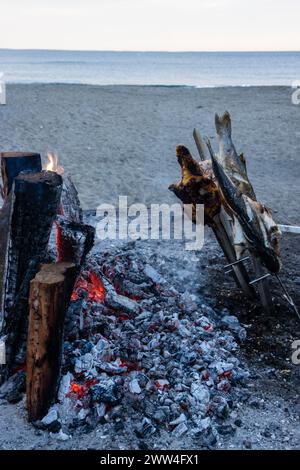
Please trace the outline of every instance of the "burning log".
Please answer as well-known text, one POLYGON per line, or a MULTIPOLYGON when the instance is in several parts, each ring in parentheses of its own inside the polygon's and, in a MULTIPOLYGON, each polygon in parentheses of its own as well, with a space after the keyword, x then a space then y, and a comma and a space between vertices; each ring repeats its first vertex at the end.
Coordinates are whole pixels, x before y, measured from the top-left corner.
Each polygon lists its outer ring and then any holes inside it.
POLYGON ((51 403, 55 396, 60 372, 65 315, 68 307, 78 270, 73 263, 56 263, 42 266, 39 272, 30 283, 29 307, 30 309, 28 335, 27 350, 27 405, 29 422, 40 419, 46 414, 51 403))
MULTIPOLYGON (((0 244, 1 248, 0 261, 0 338, 6 338, 6 366, 1 369, 0 382, 7 377, 15 360, 17 352, 22 349, 26 341, 26 335, 28 316, 28 297, 30 280, 34 277, 40 264, 45 258, 52 225, 56 216, 60 200, 62 185, 62 177, 54 172, 20 174, 16 177, 9 196, 0 213, 0 244)), ((23 357, 18 359, 22 361, 23 357)))
POLYGON ((59 215, 56 220, 57 232, 58 261, 63 262, 72 262, 77 265, 82 266, 88 253, 93 248, 95 233, 95 229, 91 226, 83 223, 83 214, 79 199, 77 190, 70 177, 63 177, 63 185, 59 215))
POLYGON ((82 208, 81 208, 77 190, 73 182, 70 177, 64 175, 63 181, 63 185, 61 199, 60 213, 68 220, 71 222, 83 223, 83 219, 82 208))
POLYGON ((31 172, 36 173, 41 172, 42 168, 40 155, 37 153, 13 152, 4 152, 0 153, 1 163, 1 170, 3 187, 2 188, 2 194, 4 201, 7 197, 12 188, 13 183, 15 178, 22 172, 31 172))
POLYGON ((77 265, 81 266, 84 262, 87 255, 93 246, 94 242, 95 230, 92 226, 86 225, 82 223, 69 221, 68 219, 62 216, 58 216, 56 221, 57 229, 57 239, 58 261, 63 262, 73 262, 77 265))

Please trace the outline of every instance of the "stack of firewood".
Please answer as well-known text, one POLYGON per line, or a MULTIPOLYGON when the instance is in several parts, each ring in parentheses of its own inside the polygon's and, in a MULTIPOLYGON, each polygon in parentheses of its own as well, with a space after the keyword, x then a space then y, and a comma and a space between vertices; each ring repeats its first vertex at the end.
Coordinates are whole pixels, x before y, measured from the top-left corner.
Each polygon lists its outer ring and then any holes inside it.
POLYGON ((6 364, 0 366, 0 384, 21 367, 27 368, 27 404, 29 420, 40 419, 46 412, 55 394, 60 370, 64 320, 76 278, 88 252, 92 247, 94 239, 94 229, 84 224, 76 189, 70 179, 62 176, 54 171, 42 171, 41 155, 33 153, 0 153, 3 206, 0 212, 0 341, 5 345, 6 355, 6 364), (56 224, 57 229, 58 245, 58 258, 49 264, 48 244, 51 232, 56 224))

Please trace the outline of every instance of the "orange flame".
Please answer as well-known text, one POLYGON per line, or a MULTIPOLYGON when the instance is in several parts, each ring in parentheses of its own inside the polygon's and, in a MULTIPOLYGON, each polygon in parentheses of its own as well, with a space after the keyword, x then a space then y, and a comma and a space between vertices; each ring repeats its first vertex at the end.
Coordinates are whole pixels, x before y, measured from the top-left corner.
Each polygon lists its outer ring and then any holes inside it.
POLYGON ((49 152, 47 156, 48 158, 47 164, 43 165, 43 169, 47 171, 52 171, 57 173, 61 175, 64 173, 64 169, 63 167, 58 165, 58 158, 56 154, 52 152, 49 152))
POLYGON ((76 283, 71 298, 72 301, 76 301, 78 298, 78 292, 77 294, 78 289, 85 289, 88 293, 88 300, 95 302, 103 302, 105 299, 105 289, 103 284, 99 277, 95 273, 91 272, 88 279, 79 278, 76 283))

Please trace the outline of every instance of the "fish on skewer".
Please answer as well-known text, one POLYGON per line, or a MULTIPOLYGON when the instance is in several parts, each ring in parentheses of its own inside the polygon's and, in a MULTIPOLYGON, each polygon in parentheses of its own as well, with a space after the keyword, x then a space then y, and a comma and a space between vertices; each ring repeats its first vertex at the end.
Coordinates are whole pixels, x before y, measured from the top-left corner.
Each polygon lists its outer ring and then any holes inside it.
POLYGON ((211 153, 213 170, 219 184, 219 186, 226 201, 234 213, 242 228, 249 246, 258 256, 265 267, 272 273, 278 273, 281 268, 281 264, 279 246, 279 242, 281 234, 278 226, 275 222, 272 217, 271 211, 262 204, 245 194, 239 192, 235 185, 212 151, 211 153))
MULTIPOLYGON (((191 220, 197 225, 197 213, 196 206, 199 204, 204 204, 204 222, 213 230, 218 241, 229 263, 236 263, 237 259, 235 250, 232 244, 230 237, 223 222, 222 216, 225 202, 212 169, 212 164, 211 160, 207 160, 199 162, 194 160, 188 149, 181 145, 176 147, 176 156, 181 168, 181 180, 168 188, 184 203, 192 206, 191 220)), ((242 264, 235 264, 232 269, 234 277, 239 287, 243 289, 246 296, 253 297, 254 291, 249 284, 250 280, 245 268, 242 264)))
POLYGON ((221 194, 218 188, 217 182, 212 170, 211 162, 207 161, 199 163, 195 160, 193 158, 188 149, 182 145, 176 146, 176 154, 181 170, 182 175, 181 180, 177 183, 170 185, 169 189, 185 204, 193 204, 195 209, 197 204, 204 204, 204 208, 205 224, 213 225, 213 220, 216 215, 220 213, 221 207, 221 194))
POLYGON ((219 151, 216 158, 236 186, 239 192, 248 196, 253 200, 256 200, 256 196, 253 188, 248 178, 247 172, 246 161, 243 155, 244 154, 238 155, 232 140, 232 131, 231 118, 229 113, 225 112, 221 118, 217 113, 215 116, 215 125, 219 147, 219 151))

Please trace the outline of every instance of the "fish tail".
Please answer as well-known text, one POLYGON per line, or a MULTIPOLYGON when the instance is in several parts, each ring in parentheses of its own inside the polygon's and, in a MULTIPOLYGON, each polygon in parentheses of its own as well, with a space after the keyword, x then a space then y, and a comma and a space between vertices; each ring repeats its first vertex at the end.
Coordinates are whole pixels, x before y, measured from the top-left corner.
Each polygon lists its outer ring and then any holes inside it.
POLYGON ((218 136, 222 136, 226 135, 230 137, 231 137, 231 118, 229 112, 226 111, 223 116, 220 117, 217 113, 215 116, 215 125, 218 136))

